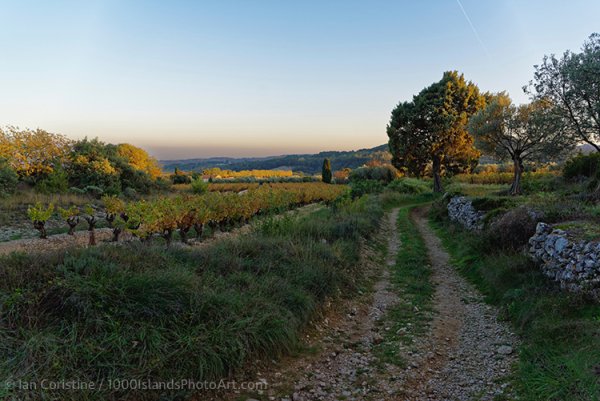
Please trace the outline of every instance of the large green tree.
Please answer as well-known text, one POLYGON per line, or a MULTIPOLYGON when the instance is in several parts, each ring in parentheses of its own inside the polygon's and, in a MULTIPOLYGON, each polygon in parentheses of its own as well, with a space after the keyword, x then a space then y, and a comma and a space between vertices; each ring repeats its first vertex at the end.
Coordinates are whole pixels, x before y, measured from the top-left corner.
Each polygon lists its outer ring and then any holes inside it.
POLYGON ((521 193, 521 180, 525 162, 549 162, 571 150, 574 142, 564 134, 555 109, 551 103, 542 100, 518 106, 513 105, 511 99, 503 92, 492 97, 490 103, 484 108, 471 117, 468 126, 468 130, 475 138, 477 146, 486 154, 493 156, 502 160, 508 159, 512 160, 514 168, 514 178, 510 190, 510 195, 517 195, 521 193))
POLYGON ((575 53, 567 51, 559 58, 553 55, 545 56, 541 64, 535 67, 535 75, 529 86, 524 88, 526 92, 530 94, 534 100, 546 100, 552 102, 559 113, 563 127, 575 140, 586 143, 594 147, 596 151, 600 151, 600 35, 594 32, 584 44, 580 53, 575 53))
POLYGON ((442 192, 441 176, 445 173, 455 173, 469 171, 475 167, 478 161, 479 153, 473 146, 473 139, 465 129, 469 118, 486 104, 486 97, 482 95, 476 85, 465 80, 464 76, 455 71, 444 72, 442 79, 425 88, 409 102, 402 102, 393 111, 387 130, 390 150, 393 156, 392 162, 395 167, 408 174, 421 177, 430 166, 434 182, 434 192, 442 192))

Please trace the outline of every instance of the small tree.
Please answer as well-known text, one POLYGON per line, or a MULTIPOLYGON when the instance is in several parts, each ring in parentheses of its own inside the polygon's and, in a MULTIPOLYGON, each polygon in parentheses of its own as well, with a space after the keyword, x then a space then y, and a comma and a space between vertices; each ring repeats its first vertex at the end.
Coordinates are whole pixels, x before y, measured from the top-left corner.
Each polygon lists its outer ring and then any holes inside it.
POLYGON ((35 229, 39 231, 41 239, 47 239, 47 234, 45 226, 47 220, 51 217, 54 210, 54 206, 52 203, 47 206, 44 206, 39 202, 33 206, 29 206, 27 212, 28 216, 32 222, 35 229))
POLYGON ((325 183, 331 183, 332 179, 332 174, 330 160, 326 158, 325 158, 323 162, 322 171, 322 181, 325 183))
POLYGON ((469 123, 469 131, 475 136, 477 145, 487 154, 503 159, 509 158, 513 161, 514 171, 514 178, 510 190, 510 195, 517 195, 521 193, 521 180, 525 161, 548 162, 572 149, 572 141, 565 135, 557 121, 555 110, 550 103, 542 101, 535 102, 517 107, 513 105, 510 98, 504 93, 498 93, 487 107, 473 116, 469 123))
POLYGON ((126 215, 125 210, 125 203, 120 199, 115 196, 103 196, 102 200, 106 209, 106 213, 105 218, 108 224, 113 230, 113 235, 112 242, 118 242, 121 233, 125 227, 128 219, 127 213, 126 215))
POLYGON ((86 221, 88 225, 89 239, 89 246, 93 246, 96 245, 95 233, 95 229, 97 222, 94 209, 91 205, 87 204, 84 208, 83 212, 84 214, 83 216, 86 221))
POLYGON ((75 206, 71 206, 70 208, 66 209, 59 207, 58 209, 59 213, 63 219, 69 227, 68 233, 66 234, 73 236, 75 228, 79 224, 80 220, 79 216, 80 210, 75 206))

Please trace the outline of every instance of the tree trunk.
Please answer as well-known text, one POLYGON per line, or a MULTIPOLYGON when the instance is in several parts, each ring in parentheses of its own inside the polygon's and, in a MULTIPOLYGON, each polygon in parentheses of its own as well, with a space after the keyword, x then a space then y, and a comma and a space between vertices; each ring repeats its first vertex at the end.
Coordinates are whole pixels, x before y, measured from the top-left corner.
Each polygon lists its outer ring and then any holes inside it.
POLYGON ((443 187, 441 181, 440 173, 441 165, 441 161, 439 157, 440 156, 434 156, 433 159, 433 163, 432 167, 433 177, 434 182, 433 185, 433 192, 436 193, 440 193, 443 191, 443 187))
POLYGON ((523 163, 520 157, 516 157, 513 159, 514 167, 514 175, 513 182, 509 191, 510 195, 514 196, 522 194, 521 183, 521 179, 523 171, 523 163))
POLYGON ((119 237, 122 231, 122 229, 117 227, 116 226, 113 230, 113 235, 112 242, 117 242, 119 241, 119 237))
POLYGON ((166 242, 166 246, 169 247, 171 246, 172 238, 173 231, 169 229, 170 230, 164 230, 163 234, 163 238, 164 238, 166 242))
POLYGON ((203 230, 203 224, 199 223, 201 224, 194 224, 194 229, 196 233, 196 239, 200 240, 202 236, 203 230))
POLYGON ((95 231, 96 220, 94 216, 90 216, 92 217, 86 217, 86 220, 88 224, 89 238, 89 246, 96 246, 95 231))
POLYGON ((34 221, 34 228, 38 230, 40 233, 40 239, 47 239, 47 232, 45 228, 45 222, 39 221, 34 221))
POLYGON ((189 227, 183 227, 179 229, 180 239, 181 237, 181 242, 185 244, 188 244, 188 240, 187 235, 191 227, 187 226, 189 227))
POLYGON ((79 219, 77 218, 72 218, 72 217, 67 219, 67 223, 69 227, 68 235, 74 236, 74 231, 79 222, 79 219))

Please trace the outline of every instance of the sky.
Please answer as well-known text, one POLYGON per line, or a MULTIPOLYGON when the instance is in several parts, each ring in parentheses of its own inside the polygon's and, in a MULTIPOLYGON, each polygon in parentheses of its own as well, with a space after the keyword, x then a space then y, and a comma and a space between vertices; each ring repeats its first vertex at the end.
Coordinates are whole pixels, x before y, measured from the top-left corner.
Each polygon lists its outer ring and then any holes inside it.
POLYGON ((367 148, 388 142, 385 130, 391 111, 399 101, 409 100, 424 87, 440 79, 445 70, 458 70, 485 91, 507 90, 517 104, 528 101, 521 88, 533 78, 534 65, 540 63, 544 55, 579 49, 589 34, 599 31, 600 0, 470 0, 354 1, 350 0, 290 1, 251 0, 191 1, 91 1, 0 1, 0 126, 12 125, 24 128, 40 128, 73 138, 94 137, 113 143, 127 142, 142 147, 160 159, 218 156, 258 156, 367 148))

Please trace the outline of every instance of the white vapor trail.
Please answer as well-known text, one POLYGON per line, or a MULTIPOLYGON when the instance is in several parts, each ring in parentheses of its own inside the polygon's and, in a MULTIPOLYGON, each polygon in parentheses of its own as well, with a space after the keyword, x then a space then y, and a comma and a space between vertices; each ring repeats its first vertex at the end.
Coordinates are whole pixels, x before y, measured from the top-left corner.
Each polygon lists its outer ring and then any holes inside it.
POLYGON ((490 58, 490 54, 487 48, 483 42, 469 16, 463 6, 460 0, 456 0, 456 1, 460 8, 463 14, 471 28, 477 40, 480 44, 486 54, 488 58, 490 58))

